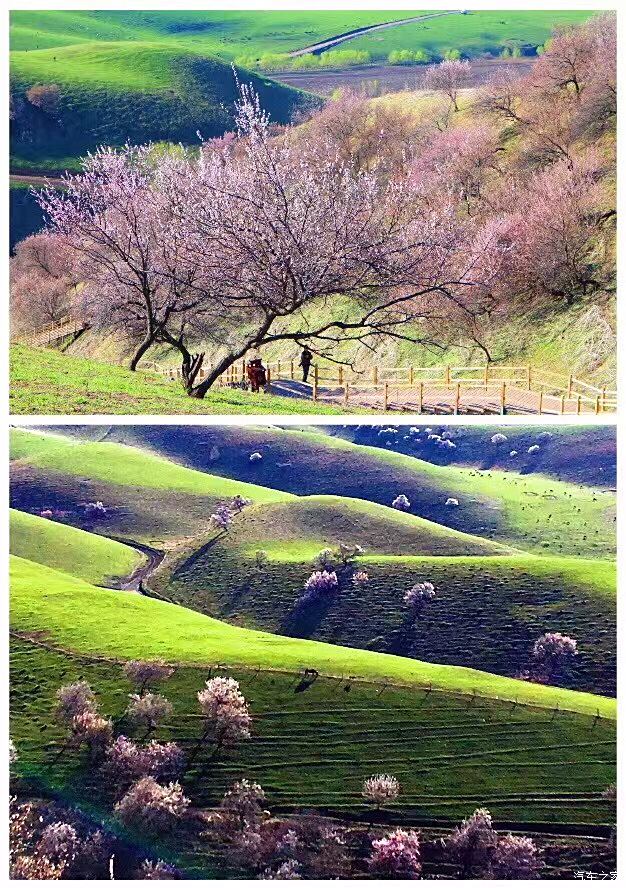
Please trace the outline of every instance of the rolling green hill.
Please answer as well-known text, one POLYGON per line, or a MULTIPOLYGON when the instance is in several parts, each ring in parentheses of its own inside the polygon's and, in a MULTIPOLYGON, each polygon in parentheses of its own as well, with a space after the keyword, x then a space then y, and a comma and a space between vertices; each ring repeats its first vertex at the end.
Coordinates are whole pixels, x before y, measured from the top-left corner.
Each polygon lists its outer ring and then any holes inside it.
MULTIPOLYGON (((198 131, 205 138, 219 136, 233 127, 233 107, 236 96, 236 81, 229 64, 196 50, 161 43, 101 42, 56 48, 13 52, 11 56, 11 89, 16 110, 12 130, 13 165, 17 168, 59 167, 58 158, 77 157, 102 144, 120 146, 128 142, 136 144, 165 141, 198 145, 198 131), (29 88, 38 84, 54 84, 58 89, 58 107, 49 112, 32 105, 27 96, 29 88)), ((304 93, 247 72, 238 71, 240 78, 252 82, 273 120, 286 123, 296 109, 308 100, 304 93)))
POLYGON ((119 542, 37 516, 10 509, 10 549, 13 554, 36 563, 67 572, 90 583, 104 585, 113 578, 128 576, 145 561, 145 557, 136 550, 119 542))
POLYGON ((545 708, 559 707, 572 712, 614 718, 616 701, 604 697, 543 685, 537 685, 465 668, 437 665, 369 651, 360 651, 317 642, 278 636, 232 626, 170 603, 93 587, 83 580, 12 555, 11 625, 14 630, 27 636, 45 629, 49 642, 79 653, 125 659, 162 657, 170 662, 297 671, 307 666, 327 675, 350 675, 354 678, 404 683, 415 688, 431 687, 438 690, 498 699, 545 708), (143 630, 144 625, 150 625, 150 633, 143 630))
MULTIPOLYGON (((300 495, 333 495, 337 489, 337 478, 341 478, 341 494, 388 505, 402 492, 411 502, 410 512, 442 525, 529 552, 608 558, 614 551, 615 497, 614 491, 564 482, 538 474, 526 474, 531 457, 520 456, 520 474, 512 464, 510 470, 433 464, 425 459, 376 447, 363 445, 313 429, 237 428, 192 428, 183 436, 166 426, 106 427, 106 439, 149 448, 167 458, 214 474, 256 483, 300 495), (445 507, 448 496, 459 499, 459 508, 445 507), (263 459, 250 463, 249 455, 258 450, 263 459)), ((434 417, 420 417, 421 430, 434 425, 434 417)), ((540 449, 549 451, 553 443, 540 441, 540 449)), ((484 448, 494 449, 484 431, 484 448)), ((544 455, 537 455, 538 468, 544 455)), ((561 459, 567 459, 565 444, 561 459)), ((541 430, 536 431, 534 444, 541 430)))
MULTIPOLYGON (((602 789, 614 779, 614 700, 512 680, 469 669, 434 665, 398 657, 240 629, 168 603, 92 587, 79 579, 18 558, 12 558, 12 734, 20 752, 20 770, 32 785, 56 792, 101 816, 108 803, 102 796, 102 783, 93 779, 78 756, 56 754, 63 739, 50 714, 56 687, 79 678, 91 682, 101 698, 103 711, 119 717, 125 707, 129 688, 121 673, 121 662, 130 657, 162 657, 179 666, 164 690, 175 705, 175 717, 157 733, 164 739, 174 739, 190 750, 198 733, 196 693, 212 664, 238 679, 252 709, 252 740, 208 765, 201 756, 186 777, 185 786, 197 805, 214 805, 229 783, 244 776, 260 781, 273 809, 307 808, 351 816, 362 813, 361 782, 369 774, 388 769, 402 781, 403 794, 393 808, 394 822, 447 823, 487 804, 496 819, 540 829, 542 823, 572 824, 575 830, 611 823, 611 804, 602 798, 602 789), (304 667, 319 669, 321 676, 311 684, 298 679, 304 667), (310 747, 313 734, 324 752, 310 747)), ((186 849, 180 861, 199 873, 206 872, 206 850, 186 849)))
MULTIPOLYGON (((163 41, 182 44, 230 59, 242 54, 285 53, 360 27, 429 13, 434 10, 381 10, 322 11, 265 10, 261 13, 247 10, 227 11, 119 11, 32 11, 20 10, 11 12, 11 49, 30 50, 64 46, 92 41, 163 41)), ((374 58, 384 58, 391 49, 409 48, 429 50, 437 54, 454 47, 469 55, 498 51, 504 46, 536 46, 544 43, 555 26, 583 22, 593 11, 573 10, 492 11, 474 10, 463 16, 448 16, 421 23, 408 23, 394 28, 355 38, 347 45, 351 48, 368 49, 374 58)))
POLYGON ((465 15, 448 17, 417 23, 408 23, 399 27, 356 37, 349 42, 350 49, 368 51, 374 59, 386 59, 391 51, 400 49, 423 50, 439 59, 447 50, 456 49, 465 57, 470 58, 486 54, 499 55, 503 48, 513 49, 518 48, 525 54, 533 54, 536 47, 543 44, 555 27, 579 24, 593 15, 593 11, 577 10, 472 10, 465 15))

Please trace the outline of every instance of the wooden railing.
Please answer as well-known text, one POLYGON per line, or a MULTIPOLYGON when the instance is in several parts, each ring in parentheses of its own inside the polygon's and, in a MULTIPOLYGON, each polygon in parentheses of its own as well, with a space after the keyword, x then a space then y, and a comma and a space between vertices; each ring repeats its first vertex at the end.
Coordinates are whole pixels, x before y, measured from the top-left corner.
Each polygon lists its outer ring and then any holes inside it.
POLYGON ((87 326, 84 322, 76 319, 68 315, 46 326, 35 331, 20 335, 16 340, 20 343, 34 347, 39 347, 51 344, 67 337, 83 331, 87 326))
MULTIPOLYGON (((492 364, 465 366, 425 367, 406 366, 394 367, 375 365, 368 370, 356 371, 341 364, 329 365, 315 364, 310 367, 309 382, 300 384, 305 386, 303 397, 355 406, 370 406, 374 409, 457 413, 477 411, 504 413, 511 411, 536 414, 599 414, 616 411, 618 395, 614 389, 595 386, 572 375, 558 374, 536 369, 530 365, 504 365, 492 364)), ((269 384, 281 381, 296 381, 301 377, 297 361, 289 358, 264 363, 269 384)), ((247 385, 246 360, 235 363, 218 378, 216 387, 247 385)), ((165 368, 152 364, 155 370, 173 380, 181 378, 180 368, 172 367, 165 368)), ((198 376, 202 380, 211 368, 207 366, 198 376)))

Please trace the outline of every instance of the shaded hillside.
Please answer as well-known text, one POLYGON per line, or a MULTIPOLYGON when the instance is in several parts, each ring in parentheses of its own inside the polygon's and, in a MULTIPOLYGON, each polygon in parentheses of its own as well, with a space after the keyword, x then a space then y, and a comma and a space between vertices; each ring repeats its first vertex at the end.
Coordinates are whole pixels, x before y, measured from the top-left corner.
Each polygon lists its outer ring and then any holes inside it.
MULTIPOLYGON (((87 43, 66 47, 13 53, 11 59, 11 86, 12 108, 11 150, 16 167, 58 168, 60 158, 78 157, 100 145, 122 146, 127 142, 138 144, 163 141, 198 144, 198 131, 205 138, 220 136, 233 127, 233 106, 236 96, 236 83, 230 65, 200 52, 162 44, 121 42, 117 43, 87 43), (48 101, 33 97, 30 89, 42 85, 51 90, 48 101)), ((240 78, 253 84, 274 122, 287 123, 296 110, 315 101, 304 93, 239 69, 240 78)))

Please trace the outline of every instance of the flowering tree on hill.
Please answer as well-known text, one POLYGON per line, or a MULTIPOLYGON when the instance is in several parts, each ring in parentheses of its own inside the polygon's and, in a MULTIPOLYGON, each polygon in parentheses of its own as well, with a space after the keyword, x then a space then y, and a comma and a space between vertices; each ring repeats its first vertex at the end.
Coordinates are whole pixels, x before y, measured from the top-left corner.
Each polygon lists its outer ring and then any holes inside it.
POLYGON ((219 376, 250 350, 282 341, 308 342, 320 355, 340 341, 375 343, 386 337, 419 341, 425 338, 411 328, 411 322, 440 313, 442 302, 462 306, 469 316, 486 311, 500 262, 496 244, 478 236, 472 221, 458 217, 452 195, 430 203, 424 200, 411 177, 402 170, 390 175, 358 170, 339 160, 331 142, 298 143, 287 134, 273 138, 268 119, 251 89, 242 84, 237 109, 237 139, 220 149, 202 150, 198 160, 176 151, 159 154, 150 147, 99 150, 87 159, 83 174, 65 177, 63 190, 46 189, 37 197, 50 222, 50 231, 63 235, 80 269, 84 312, 93 323, 133 342, 132 370, 153 343, 165 343, 181 353, 183 383, 191 396, 203 397, 219 376), (188 350, 190 341, 204 341, 224 354, 198 383, 205 355, 188 350))
POLYGON ((461 89, 469 84, 471 73, 471 65, 467 60, 446 59, 437 65, 433 65, 427 69, 424 79, 424 86, 428 89, 445 93, 449 98, 455 112, 459 110, 458 103, 458 95, 461 89))
POLYGON ((251 718, 246 700, 240 691, 238 682, 231 678, 217 676, 206 681, 205 688, 197 693, 204 724, 203 734, 190 756, 189 763, 193 761, 203 743, 210 739, 214 744, 214 755, 224 746, 231 746, 250 737, 251 718))

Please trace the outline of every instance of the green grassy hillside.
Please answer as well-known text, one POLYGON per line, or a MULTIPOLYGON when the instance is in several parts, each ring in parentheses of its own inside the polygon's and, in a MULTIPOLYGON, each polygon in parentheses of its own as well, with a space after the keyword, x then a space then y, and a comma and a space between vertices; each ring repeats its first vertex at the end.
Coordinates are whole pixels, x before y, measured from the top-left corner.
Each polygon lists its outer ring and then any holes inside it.
POLYGON ((145 561, 145 557, 136 550, 119 542, 37 516, 10 509, 10 550, 12 554, 34 562, 64 571, 93 584, 105 584, 113 578, 128 576, 145 561))
MULTIPOLYGON (((433 10, 416 10, 262 11, 134 11, 34 11, 20 10, 11 12, 11 49, 30 50, 64 46, 91 41, 158 40, 182 44, 232 59, 240 54, 284 53, 359 27, 428 13, 433 10)), ((476 10, 464 16, 448 16, 418 24, 408 24, 356 38, 348 44, 352 48, 367 48, 375 59, 385 57, 391 49, 407 48, 429 50, 437 54, 454 47, 469 55, 498 51, 504 46, 538 45, 544 43, 554 26, 582 22, 591 15, 590 11, 566 10, 498 11, 476 10)))
MULTIPOLYGON (((241 446, 214 449, 210 429, 201 432, 206 458, 213 456, 210 473, 193 470, 129 446, 95 442, 79 443, 66 437, 19 430, 13 431, 13 459, 23 461, 37 473, 38 483, 62 501, 72 477, 98 483, 91 497, 108 500, 107 485, 169 490, 173 493, 219 498, 241 493, 257 503, 286 500, 290 494, 332 494, 340 476, 343 496, 372 501, 388 506, 400 492, 409 497, 412 514, 459 531, 535 553, 609 558, 615 547, 615 495, 612 491, 592 489, 542 477, 495 470, 483 471, 455 466, 439 466, 419 459, 310 432, 288 431, 265 440, 265 446, 253 446, 253 440, 244 434, 241 446), (448 496, 459 499, 456 509, 445 505, 448 496), (250 454, 258 449, 264 458, 251 463, 250 454)), ((25 503, 15 502, 17 508, 28 508, 25 503)), ((19 488, 19 474, 14 479, 19 488)))
MULTIPOLYGON (((228 536, 209 546, 192 545, 175 560, 167 563, 150 580, 151 587, 175 602, 238 625, 454 665, 470 666, 503 675, 516 675, 527 669, 533 642, 546 631, 561 631, 578 639, 580 652, 573 669, 561 680, 569 687, 610 694, 615 694, 616 647, 615 626, 615 563, 594 560, 518 555, 505 557, 441 555, 422 556, 380 555, 373 546, 355 564, 368 572, 369 581, 356 587, 352 582, 353 569, 337 567, 340 589, 330 597, 302 602, 303 585, 313 569, 312 559, 321 547, 304 542, 300 545, 283 541, 275 507, 269 507, 267 540, 250 544, 249 520, 255 525, 255 516, 247 513, 238 518, 228 536), (415 620, 402 601, 404 594, 417 582, 428 580, 438 591, 420 618, 415 620), (254 554, 260 548, 268 554, 269 562, 259 567, 254 554)), ((394 531, 390 531, 380 547, 393 546, 394 531)), ((260 520, 268 508, 255 509, 260 520)), ((336 545, 336 535, 323 541, 336 545)))
POLYGON ((37 467, 82 476, 87 475, 103 481, 125 486, 153 488, 166 491, 178 491, 195 495, 227 498, 238 494, 252 498, 256 502, 274 502, 292 499, 291 495, 255 485, 214 476, 183 467, 142 450, 112 443, 81 443, 57 434, 36 432, 24 429, 13 429, 11 435, 11 459, 26 462, 37 467))
POLYGON ((576 713, 614 718, 616 701, 604 697, 492 675, 477 670, 426 663, 404 658, 275 635, 236 627, 169 603, 93 587, 84 581, 48 567, 12 555, 11 624, 13 629, 28 636, 44 629, 50 642, 80 653, 125 659, 162 657, 169 662, 298 671, 306 666, 318 669, 322 674, 403 683, 416 688, 430 687, 447 692, 483 696, 546 708, 558 707, 576 713), (143 631, 148 624, 151 632, 143 631))
POLYGON ((535 48, 544 43, 554 28, 559 26, 579 24, 593 15, 593 11, 577 10, 536 10, 473 10, 463 16, 450 16, 420 23, 408 23, 400 27, 357 37, 349 43, 351 49, 368 51, 374 59, 386 59, 390 51, 400 49, 423 50, 437 58, 442 56, 447 50, 456 49, 465 57, 474 57, 490 53, 498 56, 503 48, 519 48, 526 54, 532 54, 535 48))
POLYGON ((151 415, 263 413, 340 414, 343 410, 307 401, 264 394, 254 394, 236 389, 214 389, 202 400, 189 398, 180 385, 154 373, 127 370, 116 364, 67 355, 54 349, 37 349, 17 344, 10 349, 11 374, 10 409, 13 414, 147 414, 151 415))
MULTIPOLYGON (((198 131, 205 138, 216 137, 233 128, 233 108, 236 95, 236 81, 229 64, 196 50, 160 43, 82 43, 68 47, 12 52, 11 57, 11 90, 19 112, 13 122, 11 151, 15 168, 59 167, 59 158, 77 157, 102 144, 119 146, 128 142, 136 144, 165 141, 198 145, 198 131), (29 87, 37 84, 56 84, 59 94, 58 109, 53 113, 44 112, 27 101, 29 87)), ((305 94, 279 83, 239 70, 239 78, 252 82, 273 120, 285 123, 307 99, 305 94)))
MULTIPOLYGON (((450 465, 436 465, 423 459, 377 447, 360 445, 313 429, 191 429, 182 437, 166 427, 153 427, 107 428, 107 438, 148 447, 170 459, 228 477, 256 483, 302 495, 334 494, 340 477, 342 495, 389 505, 400 492, 411 501, 411 513, 457 530, 487 538, 525 551, 606 558, 614 551, 615 492, 572 484, 547 477, 500 469, 482 469, 450 465), (448 496, 459 499, 459 508, 445 507, 448 496), (251 464, 248 456, 258 450, 264 458, 251 464)), ((429 428, 433 417, 421 417, 420 428, 429 428)), ((540 442, 542 450, 553 445, 540 442)))

